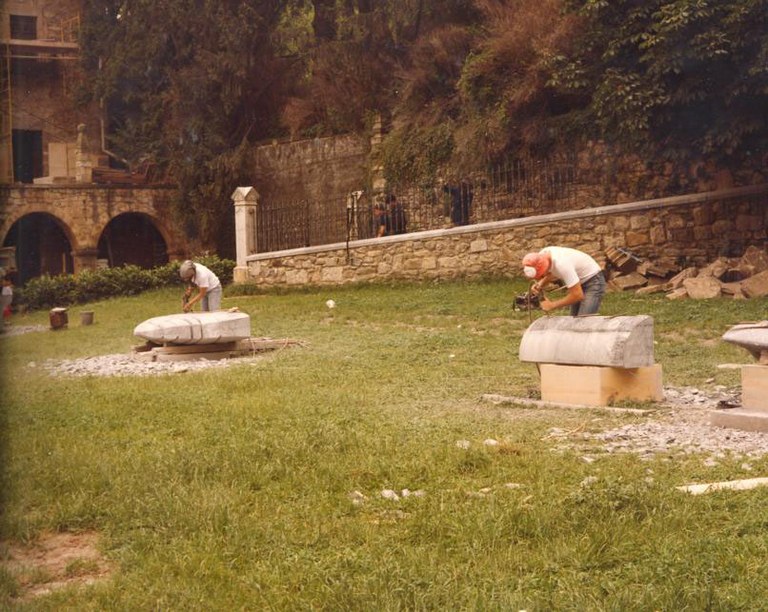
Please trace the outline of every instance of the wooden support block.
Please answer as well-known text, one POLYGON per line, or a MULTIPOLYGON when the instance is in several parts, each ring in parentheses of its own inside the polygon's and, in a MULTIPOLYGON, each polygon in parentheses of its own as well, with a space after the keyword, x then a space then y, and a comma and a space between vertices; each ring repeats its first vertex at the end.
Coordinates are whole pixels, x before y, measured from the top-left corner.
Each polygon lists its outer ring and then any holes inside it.
POLYGON ((741 368, 742 390, 742 408, 752 410, 764 411, 768 418, 768 366, 764 365, 746 365, 741 368))
POLYGON ((598 406, 605 406, 621 400, 656 401, 663 401, 662 376, 661 364, 635 368, 622 368, 599 366, 574 366, 555 364, 540 364, 541 382, 541 396, 543 401, 598 406))

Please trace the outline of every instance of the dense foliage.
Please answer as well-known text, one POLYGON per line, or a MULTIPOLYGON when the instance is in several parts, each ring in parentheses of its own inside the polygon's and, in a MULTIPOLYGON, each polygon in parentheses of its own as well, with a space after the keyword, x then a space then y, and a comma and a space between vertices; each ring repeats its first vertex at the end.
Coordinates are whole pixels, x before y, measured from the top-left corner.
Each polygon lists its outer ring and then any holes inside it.
MULTIPOLYGON (((145 269, 132 265, 95 270, 83 271, 76 275, 41 276, 31 280, 23 287, 15 289, 15 304, 24 306, 29 310, 66 306, 109 298, 140 294, 146 290, 175 285, 182 285, 179 275, 180 262, 176 261, 153 269, 145 269)), ((194 259, 212 270, 224 285, 231 282, 235 265, 234 261, 212 256, 204 256, 194 259)))
POLYGON ((721 158, 764 150, 768 133, 768 3, 764 0, 623 0, 616 2, 592 0, 572 0, 567 3, 570 11, 582 17, 585 26, 578 48, 569 56, 560 58, 553 77, 560 84, 589 98, 589 120, 594 121, 599 136, 636 146, 645 151, 683 157, 692 154, 704 154, 721 158))
POLYGON ((228 198, 234 186, 248 180, 249 153, 258 141, 289 136, 297 138, 369 130, 375 116, 382 116, 390 129, 383 150, 386 171, 396 181, 430 178, 439 166, 481 165, 523 149, 537 151, 566 140, 603 139, 630 150, 658 158, 705 156, 734 161, 765 149, 768 138, 768 0, 352 0, 134 0, 87 0, 83 42, 90 87, 84 94, 104 101, 109 119, 109 147, 132 163, 149 157, 165 166, 181 187, 180 212, 190 234, 199 236, 208 249, 232 245, 228 198))

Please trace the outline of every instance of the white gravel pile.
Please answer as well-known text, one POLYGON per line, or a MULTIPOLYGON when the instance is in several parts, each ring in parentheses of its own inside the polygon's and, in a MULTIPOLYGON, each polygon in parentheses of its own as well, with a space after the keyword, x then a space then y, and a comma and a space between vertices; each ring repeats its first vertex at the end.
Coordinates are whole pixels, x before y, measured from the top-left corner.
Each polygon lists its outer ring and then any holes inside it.
POLYGON ((0 334, 4 336, 12 336, 35 332, 44 332, 49 330, 49 327, 42 325, 7 325, 3 326, 0 326, 0 334))
POLYGON ((258 361, 259 357, 244 357, 215 360, 202 359, 182 361, 170 361, 162 362, 141 360, 130 354, 112 354, 73 360, 57 360, 49 359, 39 364, 31 362, 26 365, 31 368, 42 367, 53 376, 69 376, 73 377, 94 376, 142 376, 181 373, 211 368, 223 368, 235 363, 253 363, 258 361))
POLYGON ((675 453, 679 454, 702 453, 718 459, 728 456, 736 457, 757 458, 768 454, 768 433, 743 431, 735 429, 716 427, 709 424, 713 411, 738 408, 740 404, 739 390, 719 386, 711 390, 665 387, 665 401, 660 410, 649 415, 639 422, 600 432, 565 431, 557 429, 550 430, 548 437, 558 439, 563 442, 558 448, 578 449, 585 452, 620 453, 634 453, 648 459, 660 453, 675 453))

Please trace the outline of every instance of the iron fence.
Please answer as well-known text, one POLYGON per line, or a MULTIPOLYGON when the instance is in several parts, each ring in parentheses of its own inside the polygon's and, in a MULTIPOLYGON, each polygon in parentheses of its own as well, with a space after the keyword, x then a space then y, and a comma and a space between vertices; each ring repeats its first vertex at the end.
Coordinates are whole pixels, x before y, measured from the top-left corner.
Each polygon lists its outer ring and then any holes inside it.
POLYGON ((259 252, 264 252, 342 242, 398 233, 423 231, 509 219, 587 207, 589 199, 584 197, 574 154, 555 159, 517 158, 484 170, 420 185, 407 184, 391 185, 388 194, 372 194, 361 191, 335 196, 324 200, 264 201, 259 205, 257 247, 259 252))

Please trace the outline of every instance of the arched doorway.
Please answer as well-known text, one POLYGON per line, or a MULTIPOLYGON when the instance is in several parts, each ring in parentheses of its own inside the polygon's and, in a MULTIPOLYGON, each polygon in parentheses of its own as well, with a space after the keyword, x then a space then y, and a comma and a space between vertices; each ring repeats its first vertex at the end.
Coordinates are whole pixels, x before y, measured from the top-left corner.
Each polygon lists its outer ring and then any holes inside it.
POLYGON ((149 216, 137 213, 124 213, 112 219, 102 232, 98 245, 98 259, 112 267, 130 264, 145 268, 151 268, 168 263, 167 244, 149 216))
POLYGON ((20 218, 12 225, 3 242, 4 247, 16 247, 15 255, 18 272, 18 282, 22 285, 32 278, 44 275, 56 275, 74 273, 72 246, 59 220, 46 213, 31 213, 20 218))

